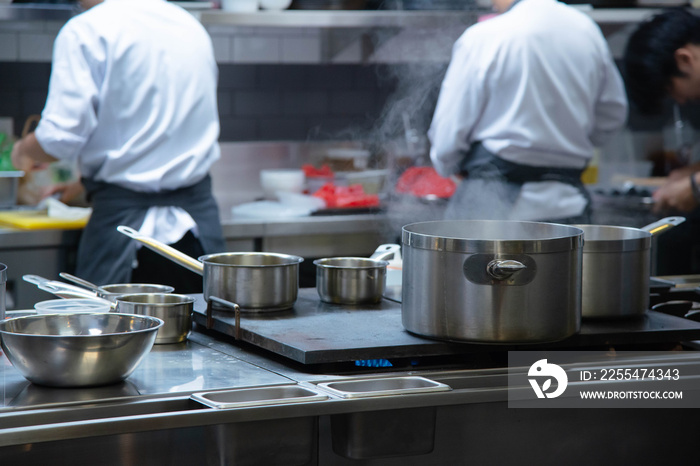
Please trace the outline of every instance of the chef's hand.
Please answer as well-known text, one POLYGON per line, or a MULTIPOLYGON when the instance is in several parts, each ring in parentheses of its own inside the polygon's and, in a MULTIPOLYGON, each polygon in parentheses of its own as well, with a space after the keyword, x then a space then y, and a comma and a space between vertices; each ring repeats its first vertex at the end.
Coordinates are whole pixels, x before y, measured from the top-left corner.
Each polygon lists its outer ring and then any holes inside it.
POLYGON ((58 200, 66 204, 68 204, 83 194, 84 190, 84 187, 80 181, 75 181, 68 183, 58 184, 46 187, 42 192, 42 198, 46 198, 60 192, 58 200))
MULTIPOLYGON (((653 193, 654 204, 653 211, 659 213, 668 210, 672 210, 688 212, 696 208, 698 204, 693 195, 691 184, 689 175, 676 180, 671 180, 653 193)), ((696 174, 696 180, 698 175, 696 174)))
POLYGON ((46 153, 40 145, 33 132, 14 143, 11 155, 12 164, 18 170, 24 171, 27 173, 48 168, 49 164, 57 160, 57 159, 46 153))
POLYGON ((689 177, 693 173, 700 171, 700 163, 697 163, 680 168, 672 170, 668 175, 668 180, 678 180, 689 177))

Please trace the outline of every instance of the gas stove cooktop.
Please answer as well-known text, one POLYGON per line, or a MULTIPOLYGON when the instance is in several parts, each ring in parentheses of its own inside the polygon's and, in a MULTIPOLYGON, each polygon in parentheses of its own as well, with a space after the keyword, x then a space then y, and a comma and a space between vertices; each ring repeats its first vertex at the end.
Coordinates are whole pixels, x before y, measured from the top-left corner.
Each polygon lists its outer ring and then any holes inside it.
MULTIPOLYGON (((455 359, 468 362, 470 358, 476 359, 492 353, 506 354, 510 350, 577 349, 597 349, 615 347, 619 349, 654 350, 675 348, 679 342, 700 340, 700 322, 654 310, 641 317, 616 320, 583 320, 580 333, 559 342, 538 344, 500 345, 442 341, 425 338, 405 331, 401 322, 401 304, 387 299, 376 305, 356 306, 335 305, 321 302, 315 288, 301 288, 294 309, 279 312, 241 313, 238 327, 234 314, 229 311, 213 311, 211 330, 227 335, 244 345, 252 345, 310 368, 325 368, 329 365, 383 365, 398 367, 432 364, 455 359)), ((200 294, 195 305, 194 319, 200 329, 207 328, 206 303, 200 294)), ((673 284, 661 282, 651 288, 656 291, 668 293, 673 284)))

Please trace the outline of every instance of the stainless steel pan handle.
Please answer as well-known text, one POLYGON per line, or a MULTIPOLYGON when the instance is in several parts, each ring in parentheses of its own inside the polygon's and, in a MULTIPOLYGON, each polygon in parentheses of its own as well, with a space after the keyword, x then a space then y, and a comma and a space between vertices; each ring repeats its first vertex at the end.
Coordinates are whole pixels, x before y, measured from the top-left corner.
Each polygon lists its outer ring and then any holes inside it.
POLYGON ((209 301, 207 306, 206 315, 206 325, 207 329, 213 328, 212 302, 214 302, 225 307, 229 307, 230 309, 234 311, 234 317, 235 325, 234 338, 238 340, 240 339, 240 308, 238 304, 229 301, 215 296, 209 296, 208 299, 209 301))
POLYGON ((31 274, 26 274, 22 276, 23 280, 27 282, 32 284, 39 285, 43 283, 49 282, 52 280, 37 275, 31 274))
POLYGON ((384 260, 388 260, 393 256, 396 260, 400 259, 400 245, 396 244, 384 244, 380 245, 370 257, 371 259, 384 260))
POLYGON ((107 294, 107 292, 97 285, 93 283, 65 272, 60 272, 59 275, 60 277, 77 284, 87 288, 98 293, 107 294))
POLYGON ((37 285, 38 288, 54 294, 53 290, 60 290, 67 295, 59 297, 72 298, 98 298, 97 294, 89 290, 66 283, 55 280, 46 279, 37 275, 28 274, 21 277, 28 282, 37 285))
POLYGON ((203 263, 181 252, 174 248, 152 238, 141 234, 139 232, 128 226, 121 225, 116 228, 119 232, 143 244, 150 249, 159 254, 202 276, 204 272, 203 263))
POLYGON ((681 224, 687 220, 683 217, 679 216, 673 216, 671 217, 667 217, 660 220, 652 223, 641 228, 643 230, 650 233, 655 236, 664 232, 671 228, 681 224))
POLYGON ((38 288, 53 294, 58 297, 66 299, 79 298, 91 300, 109 304, 112 311, 115 309, 116 303, 97 297, 93 292, 81 288, 75 287, 69 284, 65 284, 58 282, 46 282, 38 285, 38 288))

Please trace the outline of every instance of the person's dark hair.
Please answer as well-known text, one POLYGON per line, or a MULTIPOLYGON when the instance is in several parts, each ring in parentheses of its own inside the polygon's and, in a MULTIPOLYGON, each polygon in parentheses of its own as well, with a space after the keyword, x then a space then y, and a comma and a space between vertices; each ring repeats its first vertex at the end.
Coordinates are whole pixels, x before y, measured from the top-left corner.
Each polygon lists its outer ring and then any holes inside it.
POLYGON ((639 25, 630 37, 624 55, 624 71, 626 87, 630 99, 643 113, 655 113, 660 112, 667 97, 672 77, 682 76, 675 59, 675 51, 689 43, 700 44, 700 18, 683 8, 675 8, 658 14, 639 25))

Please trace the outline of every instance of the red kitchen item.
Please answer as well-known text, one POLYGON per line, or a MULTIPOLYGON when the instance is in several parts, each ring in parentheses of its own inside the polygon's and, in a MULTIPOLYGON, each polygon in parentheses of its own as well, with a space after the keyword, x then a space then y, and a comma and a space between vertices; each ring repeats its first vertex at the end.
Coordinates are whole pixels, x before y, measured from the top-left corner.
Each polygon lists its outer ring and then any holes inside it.
POLYGON ((448 198, 452 196, 456 189, 456 185, 454 181, 449 178, 442 177, 431 167, 410 167, 400 176, 395 188, 397 193, 407 193, 419 197, 424 197, 430 195, 434 195, 443 198, 448 198))
POLYGON ((366 194, 362 185, 358 184, 347 186, 337 186, 330 182, 325 184, 312 195, 314 196, 323 199, 328 208, 368 207, 379 206, 379 199, 378 195, 372 194, 366 194))
POLYGON ((317 168, 312 165, 308 164, 303 164, 302 169, 304 172, 306 177, 309 178, 318 177, 331 178, 335 175, 327 164, 323 164, 321 168, 317 168))

